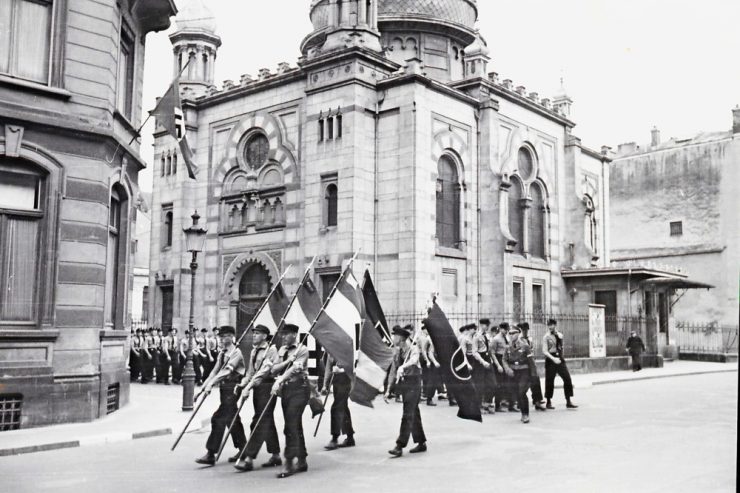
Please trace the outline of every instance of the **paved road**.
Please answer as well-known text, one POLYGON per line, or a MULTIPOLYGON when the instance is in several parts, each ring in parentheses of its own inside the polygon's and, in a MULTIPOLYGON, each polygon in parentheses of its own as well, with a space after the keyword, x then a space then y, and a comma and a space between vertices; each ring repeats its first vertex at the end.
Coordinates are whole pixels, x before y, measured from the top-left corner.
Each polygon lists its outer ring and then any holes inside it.
MULTIPOLYGON (((523 426, 515 413, 502 413, 486 418, 483 424, 459 420, 449 406, 422 407, 422 414, 429 441, 429 452, 390 460, 386 452, 393 444, 400 418, 401 404, 378 404, 375 410, 354 407, 358 446, 352 449, 324 452, 329 423, 324 422, 318 438, 308 440, 310 472, 279 481, 271 469, 239 474, 226 463, 203 469, 192 461, 203 452, 205 433, 188 434, 175 452, 169 452, 173 436, 0 458, 0 491, 9 493, 36 492, 200 492, 284 491, 317 492, 367 492, 380 493, 402 491, 487 493, 492 492, 734 492, 736 483, 738 373, 729 373, 631 382, 577 390, 578 411, 565 410, 561 395, 556 401, 557 410, 533 414, 531 423, 523 426)), ((313 430, 313 423, 306 417, 305 424, 313 430)))

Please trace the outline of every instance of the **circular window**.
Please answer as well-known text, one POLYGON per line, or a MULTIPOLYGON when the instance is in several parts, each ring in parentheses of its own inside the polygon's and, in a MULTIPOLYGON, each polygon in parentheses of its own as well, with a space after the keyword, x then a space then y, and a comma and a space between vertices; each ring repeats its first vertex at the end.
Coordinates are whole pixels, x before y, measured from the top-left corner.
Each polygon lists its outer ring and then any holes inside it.
POLYGON ((531 152, 523 147, 519 149, 518 158, 518 170, 519 174, 522 178, 526 180, 530 178, 532 174, 534 167, 533 158, 531 152))
POLYGON ((266 162, 269 151, 269 141, 263 134, 259 133, 251 137, 248 140, 245 147, 245 156, 247 164, 253 169, 258 169, 266 162))

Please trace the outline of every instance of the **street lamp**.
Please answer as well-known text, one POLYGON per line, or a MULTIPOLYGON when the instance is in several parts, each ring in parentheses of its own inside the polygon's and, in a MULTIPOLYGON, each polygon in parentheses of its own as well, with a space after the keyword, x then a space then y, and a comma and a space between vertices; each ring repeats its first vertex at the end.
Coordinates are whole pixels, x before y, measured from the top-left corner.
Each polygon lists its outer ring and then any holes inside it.
POLYGON ((197 267, 197 254, 204 250, 204 246, 207 230, 198 224, 200 217, 196 209, 192 216, 192 225, 187 228, 182 228, 185 234, 186 248, 192 255, 190 266, 191 276, 190 308, 189 315, 189 338, 185 365, 182 376, 183 393, 182 408, 183 411, 190 411, 193 409, 195 378, 195 374, 193 360, 193 348, 195 341, 194 310, 195 275, 197 267))

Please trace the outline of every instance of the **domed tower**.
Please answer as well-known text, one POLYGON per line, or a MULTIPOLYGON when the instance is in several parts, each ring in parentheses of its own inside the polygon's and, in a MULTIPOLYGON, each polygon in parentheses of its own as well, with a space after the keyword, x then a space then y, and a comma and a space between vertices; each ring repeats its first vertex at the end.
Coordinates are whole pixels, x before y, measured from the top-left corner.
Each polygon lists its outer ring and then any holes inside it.
POLYGON ((378 52, 382 50, 380 42, 380 34, 377 27, 378 13, 378 5, 377 0, 312 0, 310 11, 310 16, 314 29, 303 41, 301 45, 302 53, 309 58, 315 55, 351 46, 361 46, 378 52))
POLYGON ((460 80, 465 76, 465 48, 479 40, 474 27, 478 17, 477 0, 378 0, 378 27, 381 33, 382 43, 387 51, 387 56, 397 63, 404 64, 406 60, 416 57, 422 60, 427 75, 442 81, 460 80))
POLYGON ((182 73, 180 80, 180 89, 189 88, 196 94, 202 94, 207 87, 213 84, 214 78, 215 60, 217 55, 217 51, 221 44, 221 39, 216 33, 216 24, 214 15, 205 5, 203 0, 187 0, 182 6, 176 18, 176 30, 169 37, 173 46, 175 75, 182 73))

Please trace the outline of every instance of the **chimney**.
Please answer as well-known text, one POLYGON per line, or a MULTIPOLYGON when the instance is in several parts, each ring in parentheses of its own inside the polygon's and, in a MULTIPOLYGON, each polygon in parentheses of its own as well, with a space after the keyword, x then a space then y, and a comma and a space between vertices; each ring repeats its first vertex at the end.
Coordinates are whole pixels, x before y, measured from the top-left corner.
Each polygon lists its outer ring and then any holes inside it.
POLYGON ((620 156, 631 154, 637 151, 637 146, 635 142, 630 142, 626 143, 619 144, 617 154, 620 156))
POLYGON ((657 147, 660 143, 661 142, 660 137, 660 132, 659 130, 655 125, 651 131, 651 147, 657 147))
POLYGON ((733 116, 733 134, 737 134, 740 133, 740 105, 738 105, 732 110, 733 116))

